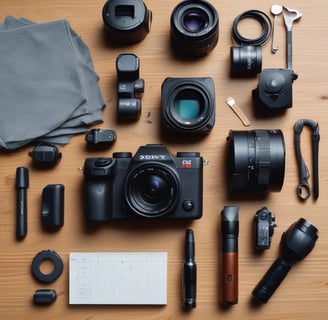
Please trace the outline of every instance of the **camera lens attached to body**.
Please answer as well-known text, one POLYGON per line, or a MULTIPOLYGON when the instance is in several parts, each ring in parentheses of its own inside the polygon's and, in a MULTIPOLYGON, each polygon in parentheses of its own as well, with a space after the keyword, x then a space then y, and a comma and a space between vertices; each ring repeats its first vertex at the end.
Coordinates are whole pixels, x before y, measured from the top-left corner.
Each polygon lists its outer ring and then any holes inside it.
POLYGON ((152 19, 152 13, 146 6, 142 0, 108 0, 103 7, 102 15, 104 23, 111 39, 117 42, 128 44, 139 42, 144 39, 149 32, 152 19))
POLYGON ((285 169, 285 146, 283 134, 281 130, 266 130, 234 131, 231 130, 228 139, 228 155, 229 175, 231 191, 253 191, 257 192, 274 191, 280 191, 283 185, 285 169))
POLYGON ((209 78, 166 78, 162 85, 162 96, 161 100, 162 110, 162 121, 164 129, 183 132, 208 132, 213 128, 215 121, 215 91, 213 79, 209 78))
POLYGON ((129 173, 125 183, 124 196, 129 210, 139 215, 150 218, 154 217, 158 217, 175 211, 179 197, 179 190, 180 190, 178 177, 176 175, 170 168, 162 164, 151 163, 147 163, 129 173))
POLYGON ((216 45, 218 41, 218 37, 219 29, 218 30, 219 19, 217 11, 210 3, 204 1, 186 0, 188 1, 183 1, 176 6, 171 15, 171 38, 173 46, 177 53, 188 56, 195 57, 203 56, 212 50, 216 45))

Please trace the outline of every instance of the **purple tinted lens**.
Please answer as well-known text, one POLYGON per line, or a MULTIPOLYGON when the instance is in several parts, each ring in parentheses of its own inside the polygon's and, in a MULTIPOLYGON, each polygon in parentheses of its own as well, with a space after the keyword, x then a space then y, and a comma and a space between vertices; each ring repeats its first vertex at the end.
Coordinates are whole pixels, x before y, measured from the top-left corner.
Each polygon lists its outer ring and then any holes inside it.
POLYGON ((190 32, 198 32, 204 29, 204 28, 208 22, 208 20, 206 16, 203 12, 199 11, 193 11, 195 10, 187 12, 186 12, 183 18, 183 25, 186 30, 190 32))

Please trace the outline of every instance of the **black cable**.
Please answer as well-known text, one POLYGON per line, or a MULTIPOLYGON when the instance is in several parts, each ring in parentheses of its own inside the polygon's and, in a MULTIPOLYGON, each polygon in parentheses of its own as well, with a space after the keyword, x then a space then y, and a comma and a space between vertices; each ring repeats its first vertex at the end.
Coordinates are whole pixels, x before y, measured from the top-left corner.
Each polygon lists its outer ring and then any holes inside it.
POLYGON ((248 10, 236 17, 233 23, 233 28, 232 32, 234 40, 241 45, 248 45, 261 46, 267 42, 270 38, 272 34, 272 24, 271 20, 268 15, 261 11, 257 10, 248 10), (238 26, 239 22, 248 18, 254 19, 259 22, 262 28, 262 32, 260 36, 254 39, 243 37, 238 30, 238 26))

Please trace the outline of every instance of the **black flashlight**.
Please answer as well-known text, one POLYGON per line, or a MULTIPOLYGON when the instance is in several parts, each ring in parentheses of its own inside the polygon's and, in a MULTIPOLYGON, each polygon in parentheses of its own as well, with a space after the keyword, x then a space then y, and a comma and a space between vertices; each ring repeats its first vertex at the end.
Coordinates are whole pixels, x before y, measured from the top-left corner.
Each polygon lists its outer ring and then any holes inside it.
POLYGON ((291 268, 293 262, 299 261, 306 257, 312 250, 318 237, 317 233, 318 229, 301 217, 298 221, 291 225, 287 231, 282 234, 281 241, 281 254, 272 265, 253 291, 252 294, 256 299, 264 303, 266 303, 284 279, 291 268))

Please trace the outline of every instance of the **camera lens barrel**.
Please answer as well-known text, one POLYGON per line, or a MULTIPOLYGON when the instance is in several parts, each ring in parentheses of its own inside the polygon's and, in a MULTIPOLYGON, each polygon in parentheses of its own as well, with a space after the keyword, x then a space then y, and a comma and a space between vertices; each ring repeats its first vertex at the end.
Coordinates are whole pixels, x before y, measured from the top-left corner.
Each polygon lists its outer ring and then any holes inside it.
POLYGON ((261 72, 262 66, 262 50, 260 46, 246 45, 248 46, 232 46, 230 50, 231 66, 231 76, 236 77, 254 77, 261 72))
POLYGON ((215 121, 215 90, 213 78, 166 78, 162 85, 162 96, 161 100, 162 108, 162 121, 164 129, 171 131, 188 132, 198 132, 207 133, 213 128, 215 121))
POLYGON ((103 20, 111 40, 125 44, 130 44, 139 42, 143 40, 149 32, 150 30, 152 19, 152 13, 146 6, 142 0, 108 0, 104 5, 102 13, 103 20))
POLYGON ((179 3, 174 9, 171 15, 171 38, 173 47, 177 53, 185 56, 198 57, 205 55, 211 51, 217 45, 219 34, 219 17, 217 12, 213 5, 205 1, 187 0, 179 3))
POLYGON ((281 130, 266 130, 234 131, 231 130, 228 139, 228 159, 229 175, 231 191, 235 192, 248 191, 258 192, 275 191, 277 192, 281 190, 284 181, 285 165, 285 146, 283 134, 281 130))
POLYGON ((176 174, 170 167, 163 164, 153 163, 149 162, 149 163, 142 165, 131 172, 127 177, 124 189, 125 201, 128 208, 131 212, 143 217, 154 218, 169 214, 175 211, 178 203, 180 186, 178 178, 176 174))

